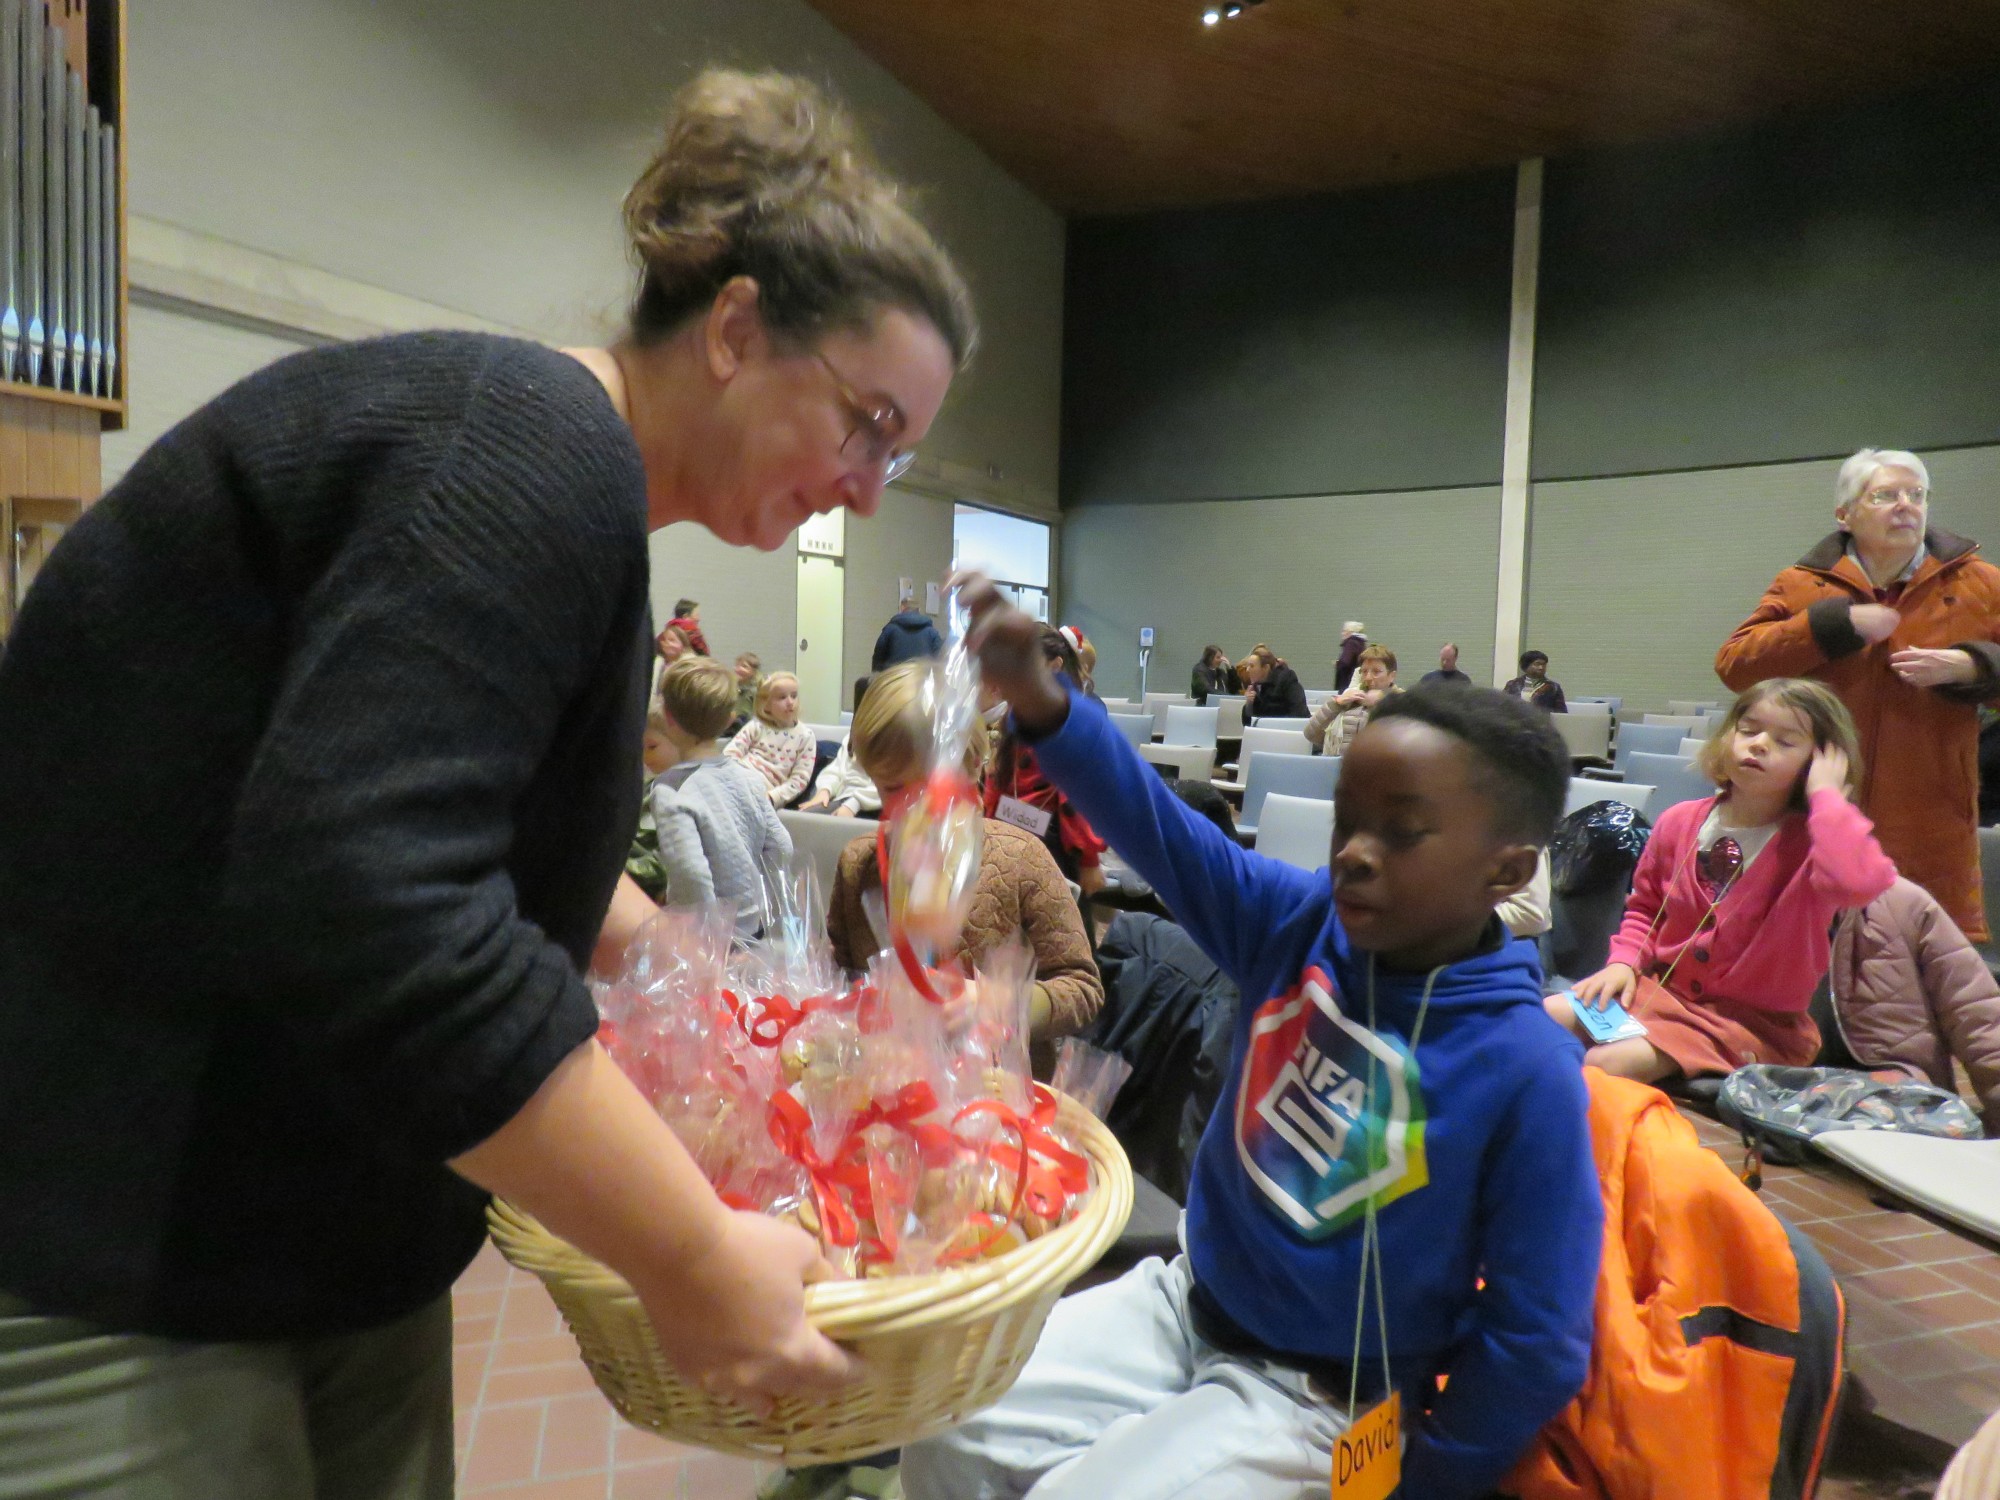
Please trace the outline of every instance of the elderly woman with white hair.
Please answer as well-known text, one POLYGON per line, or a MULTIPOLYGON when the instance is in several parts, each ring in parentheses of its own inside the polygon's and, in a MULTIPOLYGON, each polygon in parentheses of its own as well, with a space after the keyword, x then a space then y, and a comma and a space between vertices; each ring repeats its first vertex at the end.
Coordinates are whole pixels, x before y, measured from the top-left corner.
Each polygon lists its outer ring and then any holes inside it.
POLYGON ((1836 482, 1835 530, 1774 579, 1758 608, 1719 649, 1715 670, 1730 687, 1739 691, 1767 678, 1803 676, 1826 682, 1854 716, 1867 757, 1857 802, 1876 825, 1877 838, 1904 875, 1930 892, 1975 943, 1987 939, 1977 842, 1977 705, 2000 697, 2000 572, 1977 555, 1977 544, 1931 524, 1929 472, 1916 454, 1865 448, 1844 462, 1836 482))

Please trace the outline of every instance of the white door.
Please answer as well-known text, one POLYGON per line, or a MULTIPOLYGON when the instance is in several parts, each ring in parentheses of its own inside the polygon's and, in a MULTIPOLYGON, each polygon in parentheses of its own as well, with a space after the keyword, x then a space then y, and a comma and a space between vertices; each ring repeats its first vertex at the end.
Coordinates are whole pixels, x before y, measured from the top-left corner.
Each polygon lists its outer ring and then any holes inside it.
POLYGON ((797 636, 796 671, 801 687, 801 720, 836 725, 845 700, 841 681, 844 620, 844 567, 841 559, 801 553, 797 560, 797 636))

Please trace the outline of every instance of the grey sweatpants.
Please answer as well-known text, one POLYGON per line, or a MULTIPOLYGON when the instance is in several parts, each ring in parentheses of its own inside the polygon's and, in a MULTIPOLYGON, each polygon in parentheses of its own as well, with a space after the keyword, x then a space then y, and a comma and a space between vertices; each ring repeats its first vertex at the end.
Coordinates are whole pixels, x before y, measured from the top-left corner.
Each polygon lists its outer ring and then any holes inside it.
POLYGON ((418 1500, 451 1500, 454 1480, 450 1303, 448 1297, 394 1323, 355 1335, 258 1343, 191 1343, 107 1331, 74 1319, 36 1315, 19 1301, 0 1293, 0 1500, 418 1500))

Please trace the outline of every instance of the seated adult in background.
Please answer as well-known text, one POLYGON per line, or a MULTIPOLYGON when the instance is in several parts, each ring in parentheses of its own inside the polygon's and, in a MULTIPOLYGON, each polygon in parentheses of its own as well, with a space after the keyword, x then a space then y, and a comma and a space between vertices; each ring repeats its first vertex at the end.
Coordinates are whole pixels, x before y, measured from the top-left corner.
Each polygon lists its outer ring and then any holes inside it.
POLYGON ((1335 689, 1338 693, 1348 688, 1357 669, 1360 656, 1369 644, 1363 623, 1357 620, 1343 622, 1340 646, 1335 662, 1335 689))
POLYGON ((1386 696, 1402 690, 1396 686, 1397 658, 1387 647, 1370 644, 1359 655, 1355 680, 1346 691, 1323 701, 1304 728, 1305 737, 1317 749, 1334 756, 1343 755, 1367 720, 1370 711, 1386 696))
POLYGON ((1834 929, 1828 979, 1834 1029, 1823 1033, 1822 1063, 1893 1071, 1956 1093, 1953 1061, 1963 1064, 1979 1099, 1988 1136, 2000 1135, 2000 990, 1982 958, 1932 896, 1907 878, 1899 878, 1888 890, 1864 906, 1843 911, 1834 929))
POLYGON ((1864 448, 1843 463, 1836 480, 1835 530, 1774 579, 1759 606, 1717 651, 1716 672, 1737 691, 1768 678, 1800 676, 1821 680, 1842 699, 1869 751, 1857 802, 1900 872, 1932 893, 1974 943, 1987 940, 1978 849, 1978 704, 2000 693, 2000 570, 1976 556, 1977 544, 1931 524, 1928 472, 1916 454, 1864 448))
POLYGON ((1246 661, 1246 668, 1240 672, 1246 704, 1246 715, 1251 719, 1270 717, 1308 717, 1309 709, 1302 684, 1295 671, 1268 646, 1260 645, 1246 661))
POLYGON ((1503 690, 1510 695, 1521 697, 1550 713, 1568 712, 1562 685, 1547 677, 1548 657, 1545 652, 1530 649, 1519 657, 1520 675, 1506 684, 1503 690))
POLYGON ((1210 693, 1236 695, 1242 693, 1242 684, 1237 673, 1220 646, 1211 644, 1205 648, 1191 675, 1190 694, 1197 705, 1206 705, 1210 693))
POLYGON ((907 592, 900 595, 897 613, 886 623, 879 635, 871 658, 871 671, 878 673, 903 661, 939 656, 944 652, 944 641, 935 623, 917 607, 915 595, 907 592))
POLYGON ((1439 651, 1439 665, 1437 669, 1424 674, 1419 685, 1443 682, 1470 686, 1472 679, 1458 668, 1459 649, 1455 643, 1447 642, 1439 651))
MULTIPOLYGON (((1103 1001, 1103 990, 1078 905, 1053 857, 1034 834, 989 816, 969 921, 957 956, 973 967, 1016 934, 1025 939, 1036 959, 1030 1030, 1035 1039, 1071 1034, 1091 1023, 1103 1001)), ((850 744, 855 760, 881 793, 884 815, 894 818, 922 787, 932 725, 920 702, 929 665, 913 661, 888 670, 873 680, 851 727, 850 744)), ((864 899, 883 890, 876 837, 867 835, 850 843, 839 860, 827 915, 834 958, 844 969, 861 970, 887 945, 888 933, 876 931, 864 899)), ((987 753, 985 725, 977 722, 966 756, 966 770, 976 775, 987 753)))
POLYGON ((669 624, 682 630, 693 649, 700 655, 707 656, 711 654, 700 625, 699 602, 691 598, 682 597, 677 602, 669 624))

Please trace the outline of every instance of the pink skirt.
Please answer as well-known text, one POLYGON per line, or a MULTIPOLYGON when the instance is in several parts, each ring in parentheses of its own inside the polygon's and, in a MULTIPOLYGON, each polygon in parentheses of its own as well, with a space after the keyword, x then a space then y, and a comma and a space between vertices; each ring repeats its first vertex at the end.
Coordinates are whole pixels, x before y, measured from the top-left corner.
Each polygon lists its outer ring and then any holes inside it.
POLYGON ((1649 977, 1641 976, 1628 1010, 1649 1028, 1646 1040, 1690 1077, 1724 1074, 1754 1062, 1809 1067, 1819 1053, 1821 1041, 1819 1030, 1808 1012, 1779 1012, 1732 1004, 1718 1005, 1684 998, 1649 977))

